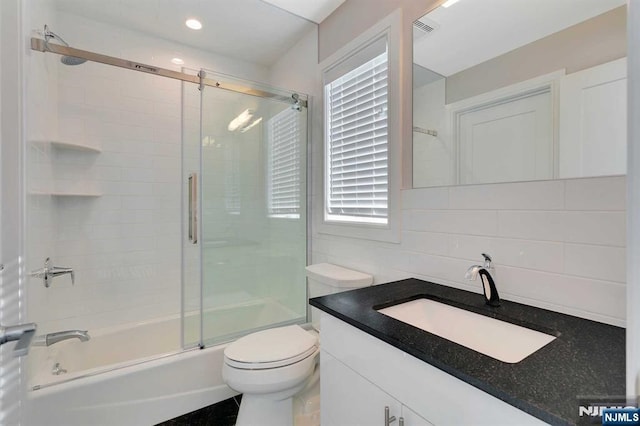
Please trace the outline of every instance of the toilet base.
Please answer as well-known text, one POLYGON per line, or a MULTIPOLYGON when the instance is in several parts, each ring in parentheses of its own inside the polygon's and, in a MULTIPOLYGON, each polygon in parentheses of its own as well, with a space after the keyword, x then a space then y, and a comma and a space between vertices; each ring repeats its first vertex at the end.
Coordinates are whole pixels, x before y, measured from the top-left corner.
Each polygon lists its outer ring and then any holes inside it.
POLYGON ((294 426, 320 426, 320 390, 319 365, 318 363, 312 376, 305 386, 306 387, 293 397, 294 426))
POLYGON ((291 397, 280 400, 275 400, 264 395, 250 395, 244 394, 240 406, 236 426, 293 426, 293 402, 291 397))

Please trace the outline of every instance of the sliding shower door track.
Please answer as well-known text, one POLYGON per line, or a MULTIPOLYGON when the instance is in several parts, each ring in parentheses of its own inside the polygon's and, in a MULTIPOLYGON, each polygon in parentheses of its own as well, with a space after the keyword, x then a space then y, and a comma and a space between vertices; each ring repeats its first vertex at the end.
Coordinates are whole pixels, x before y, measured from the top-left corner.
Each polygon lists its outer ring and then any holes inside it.
POLYGON ((90 61, 155 75, 178 80, 204 86, 270 99, 292 104, 296 103, 303 107, 307 107, 307 100, 289 97, 267 91, 228 82, 223 82, 205 77, 205 72, 198 75, 193 75, 119 58, 47 42, 45 40, 33 37, 31 40, 31 49, 35 51, 54 53, 65 56, 85 59, 90 61))

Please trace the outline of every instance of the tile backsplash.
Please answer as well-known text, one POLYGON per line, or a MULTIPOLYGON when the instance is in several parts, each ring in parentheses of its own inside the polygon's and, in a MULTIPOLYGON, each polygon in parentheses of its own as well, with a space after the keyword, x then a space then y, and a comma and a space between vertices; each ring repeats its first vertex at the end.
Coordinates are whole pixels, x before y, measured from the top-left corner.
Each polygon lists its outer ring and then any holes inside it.
POLYGON ((494 261, 496 283, 502 298, 620 326, 625 325, 625 231, 625 177, 603 177, 549 181, 415 189, 402 191, 402 232, 400 245, 314 233, 312 258, 314 262, 327 261, 374 274, 376 284, 412 276, 481 293, 480 283, 464 281, 464 273, 469 266, 481 262, 481 252, 491 253, 494 261))

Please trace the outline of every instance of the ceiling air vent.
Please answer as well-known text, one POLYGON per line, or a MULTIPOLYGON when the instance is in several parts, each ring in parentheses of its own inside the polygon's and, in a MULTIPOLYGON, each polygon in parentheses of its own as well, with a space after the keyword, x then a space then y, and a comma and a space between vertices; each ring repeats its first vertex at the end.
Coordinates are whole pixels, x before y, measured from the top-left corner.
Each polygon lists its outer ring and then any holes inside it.
POLYGON ((435 22, 428 20, 424 17, 420 19, 413 22, 413 37, 414 41, 428 35, 434 31, 439 27, 435 22))

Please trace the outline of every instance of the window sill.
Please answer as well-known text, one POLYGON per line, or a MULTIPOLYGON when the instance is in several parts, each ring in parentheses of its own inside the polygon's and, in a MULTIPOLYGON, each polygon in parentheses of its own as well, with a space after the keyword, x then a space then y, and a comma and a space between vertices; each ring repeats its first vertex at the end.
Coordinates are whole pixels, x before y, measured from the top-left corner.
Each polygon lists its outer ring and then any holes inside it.
POLYGON ((390 224, 382 224, 355 222, 342 222, 327 220, 322 220, 317 225, 318 234, 325 234, 344 237, 361 239, 392 243, 400 243, 400 236, 398 230, 398 226, 393 226, 393 222, 390 224))
POLYGON ((370 226, 381 226, 386 227, 388 223, 388 218, 365 218, 361 217, 349 216, 326 214, 324 222, 326 223, 340 225, 340 224, 370 226))

